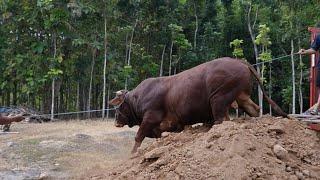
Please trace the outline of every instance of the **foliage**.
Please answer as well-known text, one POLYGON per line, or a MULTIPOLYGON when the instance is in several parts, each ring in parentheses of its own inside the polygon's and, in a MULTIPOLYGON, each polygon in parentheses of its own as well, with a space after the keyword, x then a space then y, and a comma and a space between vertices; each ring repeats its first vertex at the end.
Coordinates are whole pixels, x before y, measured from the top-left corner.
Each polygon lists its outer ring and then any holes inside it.
MULTIPOLYGON (((284 0, 255 1, 251 0, 233 0, 229 1, 221 0, 149 0, 133 0, 129 1, 121 0, 96 1, 74 0, 65 1, 51 0, 33 0, 29 1, 7 0, 1 0, 0 5, 0 105, 13 105, 26 104, 48 113, 51 99, 50 95, 52 78, 56 79, 57 100, 56 112, 74 110, 78 101, 81 110, 86 108, 92 59, 96 59, 93 74, 93 90, 92 103, 93 108, 101 108, 102 98, 102 80, 104 53, 104 41, 107 41, 107 82, 112 92, 124 88, 126 77, 129 76, 128 88, 132 89, 145 79, 157 76, 159 71, 164 45, 165 47, 163 69, 164 75, 168 75, 171 43, 173 42, 172 55, 173 67, 177 73, 207 61, 224 56, 233 56, 246 59, 251 63, 255 62, 253 48, 246 21, 249 4, 253 8, 251 14, 254 34, 257 35, 256 42, 259 47, 259 57, 261 61, 266 61, 290 52, 290 41, 300 39, 304 48, 309 47, 309 33, 306 27, 316 25, 319 19, 311 17, 320 17, 320 4, 316 1, 296 0, 292 1, 284 0), (133 27, 135 27, 132 43, 130 67, 126 62, 128 55, 129 44, 133 27), (104 35, 104 16, 107 22, 107 39, 104 35), (191 43, 196 41, 197 46, 193 48, 191 43), (196 24, 198 28, 196 33, 196 24)), ((291 71, 289 62, 274 62, 272 73, 277 75, 273 80, 273 98, 283 107, 288 107, 291 98, 288 92, 291 71)), ((305 64, 299 68, 307 69, 309 61, 305 60, 305 64)), ((302 89, 308 89, 307 82, 302 89)))
POLYGON ((241 45, 243 42, 243 40, 236 39, 231 42, 230 43, 230 47, 234 47, 234 49, 232 53, 234 57, 235 56, 237 58, 242 58, 244 56, 243 51, 242 47, 241 49, 241 45))

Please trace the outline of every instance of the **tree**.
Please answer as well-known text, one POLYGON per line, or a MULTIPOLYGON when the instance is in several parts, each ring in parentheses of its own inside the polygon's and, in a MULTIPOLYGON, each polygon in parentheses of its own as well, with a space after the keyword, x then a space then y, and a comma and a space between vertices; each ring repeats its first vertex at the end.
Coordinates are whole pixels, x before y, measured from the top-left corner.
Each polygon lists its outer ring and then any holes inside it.
POLYGON ((230 43, 230 47, 233 47, 234 49, 232 53, 234 57, 235 56, 237 58, 242 58, 244 56, 243 51, 242 47, 241 49, 241 44, 243 44, 243 40, 236 39, 231 42, 230 43))

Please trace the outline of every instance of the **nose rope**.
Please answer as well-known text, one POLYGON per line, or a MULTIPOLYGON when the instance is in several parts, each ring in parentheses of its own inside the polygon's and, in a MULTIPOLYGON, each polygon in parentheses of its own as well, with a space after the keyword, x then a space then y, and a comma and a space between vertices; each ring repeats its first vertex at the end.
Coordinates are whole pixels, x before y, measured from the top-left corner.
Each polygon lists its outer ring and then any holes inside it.
POLYGON ((271 62, 276 61, 282 61, 287 59, 282 59, 288 57, 292 55, 296 55, 300 53, 293 53, 295 54, 291 54, 282 56, 275 58, 272 59, 268 61, 264 61, 254 64, 252 64, 252 66, 256 66, 262 64, 271 62))

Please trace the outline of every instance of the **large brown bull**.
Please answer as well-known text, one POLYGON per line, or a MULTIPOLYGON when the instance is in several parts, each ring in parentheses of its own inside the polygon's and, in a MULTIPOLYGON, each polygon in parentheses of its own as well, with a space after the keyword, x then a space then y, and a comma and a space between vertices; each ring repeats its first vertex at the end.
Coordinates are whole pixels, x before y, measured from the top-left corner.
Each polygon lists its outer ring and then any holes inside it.
MULTIPOLYGON (((211 123, 218 124, 225 120, 229 119, 228 112, 229 108, 233 101, 237 102, 239 107, 243 109, 248 114, 255 117, 259 116, 259 107, 250 98, 252 86, 252 75, 257 79, 262 89, 262 84, 255 69, 248 63, 241 60, 225 57, 202 64, 173 76, 146 79, 131 91, 118 91, 115 98, 108 102, 112 105, 119 106, 116 113, 116 126, 121 127, 125 125, 131 127, 135 125, 140 125, 140 126, 135 138, 135 144, 132 151, 134 153, 141 144, 145 137, 152 137, 156 138, 161 137, 161 133, 165 131, 182 131, 184 126, 197 123, 211 123)), ((267 96, 263 89, 264 97, 271 105, 277 114, 287 117, 287 114, 282 111, 280 107, 267 96)))

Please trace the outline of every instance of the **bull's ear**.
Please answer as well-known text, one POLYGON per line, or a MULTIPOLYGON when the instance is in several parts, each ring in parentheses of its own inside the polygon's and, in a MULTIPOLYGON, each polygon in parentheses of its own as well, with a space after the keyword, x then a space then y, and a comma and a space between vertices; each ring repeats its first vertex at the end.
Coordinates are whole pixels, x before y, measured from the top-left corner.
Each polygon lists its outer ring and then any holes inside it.
POLYGON ((115 97, 115 98, 111 100, 108 102, 110 105, 117 106, 121 104, 123 100, 119 97, 115 97))

